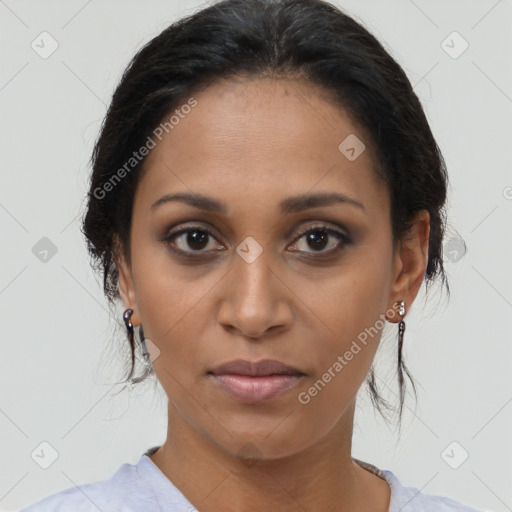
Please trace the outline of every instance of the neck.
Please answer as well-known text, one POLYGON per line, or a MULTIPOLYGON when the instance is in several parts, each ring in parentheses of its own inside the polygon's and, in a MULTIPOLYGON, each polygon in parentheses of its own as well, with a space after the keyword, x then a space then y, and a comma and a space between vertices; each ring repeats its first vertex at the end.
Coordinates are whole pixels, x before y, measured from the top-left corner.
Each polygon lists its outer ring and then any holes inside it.
MULTIPOLYGON (((245 459, 227 451, 186 423, 178 411, 170 404, 167 440, 151 458, 159 468, 197 509, 206 512, 232 510, 247 511, 266 510, 323 512, 327 510, 354 511, 368 509, 378 512, 388 511, 389 491, 387 483, 358 466, 351 457, 351 446, 354 406, 354 402, 335 426, 322 441, 295 454, 277 459, 267 459, 263 458, 245 459)), ((250 454, 252 444, 248 444, 245 453, 250 454)))

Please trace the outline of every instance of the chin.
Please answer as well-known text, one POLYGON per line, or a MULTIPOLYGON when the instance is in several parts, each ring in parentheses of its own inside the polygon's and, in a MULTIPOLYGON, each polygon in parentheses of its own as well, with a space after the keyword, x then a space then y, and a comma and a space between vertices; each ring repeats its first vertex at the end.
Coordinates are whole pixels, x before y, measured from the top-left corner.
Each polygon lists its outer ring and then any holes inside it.
POLYGON ((221 438, 211 438, 221 449, 233 456, 237 456, 243 461, 247 460, 247 464, 254 464, 258 461, 283 459, 294 455, 308 448, 315 441, 303 435, 292 424, 285 429, 281 423, 284 418, 276 418, 271 427, 267 424, 256 429, 253 423, 252 428, 236 428, 228 424, 224 425, 227 431, 223 431, 221 438))

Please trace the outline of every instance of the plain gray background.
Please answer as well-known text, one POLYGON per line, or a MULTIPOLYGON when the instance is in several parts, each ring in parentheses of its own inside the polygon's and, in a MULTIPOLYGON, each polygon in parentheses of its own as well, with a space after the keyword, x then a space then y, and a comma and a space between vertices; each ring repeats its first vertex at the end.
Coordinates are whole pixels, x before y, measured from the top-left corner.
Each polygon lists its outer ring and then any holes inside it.
MULTIPOLYGON (((114 383, 122 377, 124 332, 114 330, 122 317, 112 317, 90 265, 79 225, 87 188, 89 155, 114 87, 135 51, 174 20, 206 4, 192 1, 45 1, 1 0, 0 9, 1 74, 0 78, 1 160, 0 217, 1 232, 0 299, 1 330, 0 467, 0 508, 11 511, 67 487, 108 477, 124 462, 135 463, 145 449, 165 441, 167 400, 161 388, 150 383, 113 395, 121 388, 114 383), (51 40, 40 32, 48 32, 59 47, 45 59, 30 46, 45 37, 45 49, 50 49, 51 40), (51 461, 52 449, 59 455, 46 470, 40 465, 51 461), (53 253, 41 254, 41 248, 54 247, 53 253)), ((449 302, 434 288, 426 305, 422 292, 406 317, 405 358, 419 388, 419 403, 415 412, 411 397, 405 412, 403 438, 397 443, 395 432, 373 413, 365 390, 361 393, 354 433, 353 456, 395 472, 402 482, 430 494, 443 494, 485 510, 512 511, 512 409, 511 334, 512 329, 511 244, 512 193, 511 152, 512 99, 511 38, 512 5, 510 1, 345 0, 336 2, 376 35, 405 69, 420 98, 447 163, 451 183, 445 256, 452 293, 449 302), (464 254, 459 236, 468 244, 464 254)), ((396 402, 394 366, 396 325, 386 327, 379 358, 379 383, 396 402)))

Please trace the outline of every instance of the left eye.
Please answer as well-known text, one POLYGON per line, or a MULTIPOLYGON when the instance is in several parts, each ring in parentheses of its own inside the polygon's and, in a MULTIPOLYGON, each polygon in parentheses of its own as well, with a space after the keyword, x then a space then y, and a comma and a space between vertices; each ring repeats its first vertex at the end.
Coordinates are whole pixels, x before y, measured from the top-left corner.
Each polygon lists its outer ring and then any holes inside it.
POLYGON ((311 228, 299 235, 294 244, 295 246, 299 245, 297 242, 304 239, 307 246, 314 250, 310 251, 299 249, 299 252, 320 252, 324 253, 333 251, 341 247, 339 246, 350 242, 348 236, 341 232, 324 226, 318 226, 311 228), (337 243, 332 243, 332 236, 338 239, 337 243), (327 246, 327 250, 323 250, 326 248, 327 246))

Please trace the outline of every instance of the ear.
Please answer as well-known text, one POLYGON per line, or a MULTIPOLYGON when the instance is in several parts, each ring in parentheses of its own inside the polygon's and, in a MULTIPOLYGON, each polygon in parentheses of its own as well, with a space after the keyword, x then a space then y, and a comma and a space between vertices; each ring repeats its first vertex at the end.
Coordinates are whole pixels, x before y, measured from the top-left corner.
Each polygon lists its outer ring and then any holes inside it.
POLYGON ((125 309, 132 309, 133 313, 131 319, 132 325, 137 327, 141 322, 140 317, 136 303, 136 297, 131 268, 125 257, 119 237, 115 236, 114 247, 114 258, 116 267, 118 274, 119 290, 125 309))
POLYGON ((418 293, 423 280, 428 262, 429 237, 430 233, 430 213, 426 210, 422 210, 416 213, 413 224, 401 241, 399 241, 394 260, 393 283, 388 305, 388 311, 395 311, 394 315, 386 315, 386 319, 390 322, 397 323, 403 318, 398 315, 398 309, 395 302, 405 301, 406 314, 418 293))

